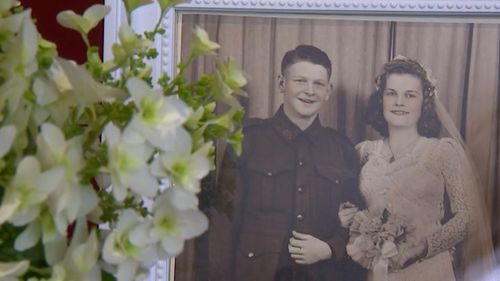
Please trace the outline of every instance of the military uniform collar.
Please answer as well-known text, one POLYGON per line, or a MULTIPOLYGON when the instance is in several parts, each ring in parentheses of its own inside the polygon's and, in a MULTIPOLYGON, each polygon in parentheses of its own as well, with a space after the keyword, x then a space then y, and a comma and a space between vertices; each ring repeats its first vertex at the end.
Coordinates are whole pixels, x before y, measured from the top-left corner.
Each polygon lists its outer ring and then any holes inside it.
POLYGON ((292 142, 294 141, 296 137, 302 134, 310 141, 315 144, 319 143, 320 133, 322 128, 321 124, 319 120, 319 116, 317 116, 310 126, 304 130, 302 130, 288 118, 284 112, 283 105, 282 105, 274 116, 271 118, 271 122, 278 133, 286 139, 287 141, 292 142))

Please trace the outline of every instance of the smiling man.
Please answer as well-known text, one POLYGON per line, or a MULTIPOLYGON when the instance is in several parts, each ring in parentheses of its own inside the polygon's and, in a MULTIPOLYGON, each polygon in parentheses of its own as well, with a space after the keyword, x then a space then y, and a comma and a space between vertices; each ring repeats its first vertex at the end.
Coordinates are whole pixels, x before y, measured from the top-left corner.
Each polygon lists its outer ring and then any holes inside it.
POLYGON ((336 281, 363 280, 363 270, 346 260, 347 231, 341 226, 337 215, 340 203, 347 201, 362 206, 357 186, 358 160, 351 142, 344 136, 333 129, 324 127, 320 124, 318 112, 331 93, 330 79, 332 70, 331 62, 326 53, 313 46, 301 45, 283 55, 281 67, 282 73, 279 77, 279 88, 283 96, 283 104, 271 119, 252 119, 245 127, 242 155, 238 158, 231 151, 225 154, 218 182, 220 190, 234 190, 233 206, 228 225, 224 227, 217 221, 221 214, 212 216, 212 225, 209 236, 212 243, 223 244, 226 250, 220 251, 221 247, 210 247, 219 250, 210 254, 210 280, 251 281, 336 281), (221 235, 225 228, 229 231, 229 235, 221 235))

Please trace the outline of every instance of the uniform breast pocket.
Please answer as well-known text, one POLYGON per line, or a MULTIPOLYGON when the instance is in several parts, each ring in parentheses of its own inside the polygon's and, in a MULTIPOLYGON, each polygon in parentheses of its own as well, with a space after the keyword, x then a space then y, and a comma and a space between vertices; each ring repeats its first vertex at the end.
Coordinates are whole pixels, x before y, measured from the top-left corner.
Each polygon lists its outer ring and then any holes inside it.
POLYGON ((319 196, 323 204, 328 204, 330 212, 336 212, 340 203, 351 200, 345 195, 348 194, 347 189, 356 188, 353 183, 355 182, 355 174, 349 170, 330 165, 324 165, 316 164, 316 170, 317 174, 316 183, 318 187, 318 192, 323 193, 323 196, 319 196))
POLYGON ((278 267, 278 265, 280 254, 283 248, 283 239, 279 237, 269 236, 263 235, 259 233, 241 233, 235 259, 235 270, 234 280, 240 281, 273 280, 273 277, 278 267))
POLYGON ((261 161, 249 161, 247 164, 247 174, 245 178, 247 187, 248 189, 246 199, 250 208, 265 210, 273 210, 285 208, 284 204, 290 204, 290 198, 287 197, 287 188, 290 189, 293 182, 293 165, 287 161, 276 161, 276 159, 261 159, 261 161))

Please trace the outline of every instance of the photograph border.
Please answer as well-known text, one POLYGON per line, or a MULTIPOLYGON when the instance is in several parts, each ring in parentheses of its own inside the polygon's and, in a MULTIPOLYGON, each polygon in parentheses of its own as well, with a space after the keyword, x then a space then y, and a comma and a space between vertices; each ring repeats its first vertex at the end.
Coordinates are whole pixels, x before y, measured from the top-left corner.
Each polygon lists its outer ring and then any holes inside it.
MULTIPOLYGON (((153 79, 157 80, 164 72, 173 77, 178 59, 176 52, 180 43, 181 33, 178 27, 178 21, 182 13, 213 14, 218 15, 285 16, 310 16, 330 18, 334 16, 342 18, 382 20, 409 19, 415 21, 424 21, 433 20, 459 22, 500 22, 500 2, 496 0, 421 0, 418 4, 411 0, 266 0, 192 0, 186 3, 180 4, 169 11, 161 20, 161 24, 165 31, 164 35, 156 39, 154 43, 160 55, 155 59, 151 61, 153 79)), ((118 41, 118 30, 125 17, 125 12, 121 0, 105 0, 105 4, 111 7, 111 12, 105 17, 104 38, 104 60, 112 59, 111 46, 118 41)), ((160 11, 155 3, 141 7, 132 13, 132 27, 138 32, 150 29, 155 25, 160 16, 160 11)), ((169 270, 175 262, 162 260, 157 262, 156 266, 151 269, 149 280, 154 281, 173 281, 173 271, 169 270)))

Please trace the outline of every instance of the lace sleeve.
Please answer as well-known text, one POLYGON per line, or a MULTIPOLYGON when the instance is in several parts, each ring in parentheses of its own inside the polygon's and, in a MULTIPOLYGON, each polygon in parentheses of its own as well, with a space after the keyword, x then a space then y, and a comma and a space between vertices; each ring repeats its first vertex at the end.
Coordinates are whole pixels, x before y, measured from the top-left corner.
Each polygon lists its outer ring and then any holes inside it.
POLYGON ((440 171, 444 179, 446 192, 449 198, 452 216, 446 223, 428 237, 428 252, 427 257, 433 256, 441 252, 451 248, 460 242, 466 237, 467 229, 467 225, 469 222, 469 210, 465 193, 465 187, 466 181, 463 176, 465 163, 463 162, 468 160, 459 156, 463 155, 461 146, 455 141, 451 139, 442 139, 439 144, 432 160, 440 171))
POLYGON ((362 165, 367 161, 369 152, 372 150, 373 142, 371 141, 364 141, 360 143, 358 143, 355 147, 355 148, 357 152, 360 163, 362 165))

